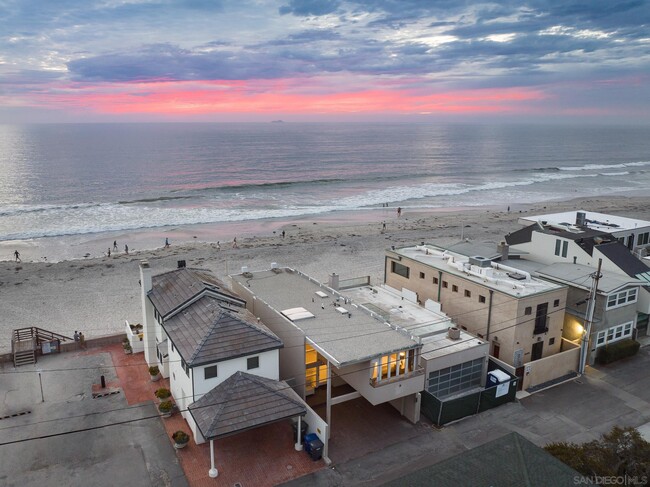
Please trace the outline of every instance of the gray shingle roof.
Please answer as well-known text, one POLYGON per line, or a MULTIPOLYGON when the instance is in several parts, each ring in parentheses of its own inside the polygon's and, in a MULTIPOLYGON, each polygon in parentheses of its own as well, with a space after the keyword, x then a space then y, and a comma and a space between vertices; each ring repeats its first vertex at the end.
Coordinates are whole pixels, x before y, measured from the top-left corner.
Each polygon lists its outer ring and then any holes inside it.
POLYGON ((285 383, 239 371, 211 390, 188 408, 204 438, 208 440, 223 437, 285 419, 306 414, 306 408, 303 402, 295 392, 285 383))
POLYGON ((583 478, 580 474, 522 436, 513 432, 495 440, 457 455, 434 465, 416 471, 383 485, 390 487, 395 486, 426 487, 434 485, 438 487, 477 486, 485 487, 494 486, 512 486, 541 487, 575 485, 575 478, 583 478))
POLYGON ((599 251, 615 264, 624 272, 629 276, 636 277, 646 274, 650 272, 650 268, 640 260, 633 255, 626 246, 617 241, 617 242, 604 244, 597 246, 598 251, 599 251))
POLYGON ((280 348, 284 345, 282 341, 244 308, 225 308, 219 299, 209 296, 204 296, 163 322, 162 326, 183 359, 191 367, 280 348))
POLYGON ((216 296, 220 296, 226 301, 245 304, 244 300, 233 293, 209 271, 197 269, 181 268, 152 277, 152 288, 148 293, 149 298, 155 308, 162 317, 167 316, 200 294, 208 292, 216 296))

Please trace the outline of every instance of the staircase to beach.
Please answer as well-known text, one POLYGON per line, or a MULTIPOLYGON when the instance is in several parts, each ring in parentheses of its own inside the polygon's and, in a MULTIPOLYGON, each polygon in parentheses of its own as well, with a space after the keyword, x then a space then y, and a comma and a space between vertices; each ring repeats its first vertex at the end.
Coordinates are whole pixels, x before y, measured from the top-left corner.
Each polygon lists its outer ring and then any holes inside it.
POLYGON ((14 366, 34 364, 37 362, 37 354, 41 349, 42 344, 46 342, 57 342, 57 350, 60 350, 60 343, 64 341, 74 340, 72 338, 53 332, 36 327, 30 327, 28 328, 14 329, 12 335, 12 351, 14 366))

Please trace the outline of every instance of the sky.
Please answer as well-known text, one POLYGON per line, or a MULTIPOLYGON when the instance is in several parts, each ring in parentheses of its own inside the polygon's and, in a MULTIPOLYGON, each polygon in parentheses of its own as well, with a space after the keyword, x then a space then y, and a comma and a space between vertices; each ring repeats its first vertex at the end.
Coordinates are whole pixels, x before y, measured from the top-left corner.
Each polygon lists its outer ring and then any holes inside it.
POLYGON ((58 122, 177 121, 253 122, 260 121, 367 121, 408 122, 486 120, 650 123, 650 1, 638 0, 543 0, 487 2, 460 0, 186 0, 0 0, 0 123, 58 122))

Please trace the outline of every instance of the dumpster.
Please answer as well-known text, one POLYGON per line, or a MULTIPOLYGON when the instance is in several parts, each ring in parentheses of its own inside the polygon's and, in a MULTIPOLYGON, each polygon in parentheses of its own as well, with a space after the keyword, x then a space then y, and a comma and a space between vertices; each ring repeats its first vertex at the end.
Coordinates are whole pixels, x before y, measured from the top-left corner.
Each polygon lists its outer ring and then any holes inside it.
POLYGON ((496 369, 488 373, 487 378, 486 388, 492 387, 505 382, 509 381, 511 377, 506 373, 500 370, 496 369))
POLYGON ((318 437, 315 433, 311 433, 304 437, 304 444, 305 450, 310 456, 312 460, 316 461, 322 458, 323 449, 324 445, 322 441, 318 437))
MULTIPOLYGON (((308 424, 303 420, 301 420, 301 427, 300 438, 304 438, 307 433, 308 428, 308 424)), ((293 419, 292 419, 292 423, 293 435, 294 439, 299 437, 297 435, 298 421, 293 419)))

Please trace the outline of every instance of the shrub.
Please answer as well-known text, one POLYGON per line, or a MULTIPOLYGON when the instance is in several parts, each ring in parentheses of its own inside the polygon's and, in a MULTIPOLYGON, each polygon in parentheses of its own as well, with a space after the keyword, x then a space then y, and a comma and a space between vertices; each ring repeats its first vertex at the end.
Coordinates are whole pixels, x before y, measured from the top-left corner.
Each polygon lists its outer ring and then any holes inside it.
POLYGON ((632 356, 636 354, 640 347, 640 343, 630 339, 626 339, 604 347, 601 347, 598 351, 597 358, 597 362, 601 364, 607 364, 623 358, 632 356))
POLYGON ((170 397, 171 396, 171 392, 169 389, 165 388, 160 388, 155 391, 155 396, 159 399, 165 399, 170 397))
POLYGON ((175 442, 180 444, 188 442, 190 438, 188 434, 181 430, 178 430, 172 434, 172 438, 175 442))
POLYGON ((159 411, 162 413, 168 413, 172 411, 173 407, 173 403, 170 401, 163 401, 158 407, 159 411))
POLYGON ((151 376, 157 376, 160 372, 158 366, 150 366, 149 369, 148 369, 151 376))

